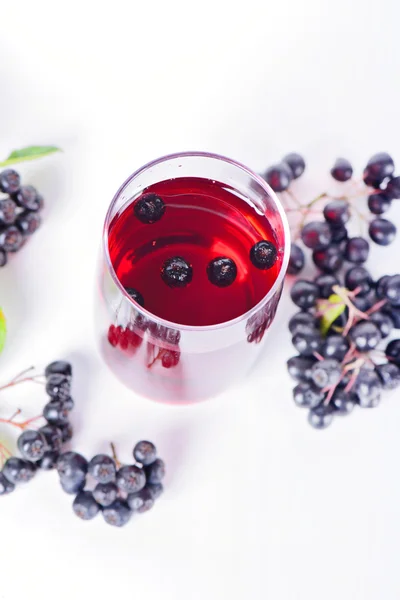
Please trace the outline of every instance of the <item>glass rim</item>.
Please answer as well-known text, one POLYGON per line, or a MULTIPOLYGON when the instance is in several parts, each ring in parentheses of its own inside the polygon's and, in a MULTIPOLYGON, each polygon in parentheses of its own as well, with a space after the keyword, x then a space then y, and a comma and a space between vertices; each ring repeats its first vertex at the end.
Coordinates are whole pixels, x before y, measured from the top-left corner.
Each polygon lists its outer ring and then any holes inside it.
POLYGON ((201 151, 185 151, 162 156, 145 164, 128 177, 118 189, 113 198, 107 211, 103 227, 102 248, 108 270, 116 286, 133 308, 143 314, 148 318, 170 328, 186 331, 216 331, 220 329, 233 326, 247 320, 263 308, 275 294, 283 283, 289 261, 291 241, 290 229, 284 208, 277 195, 262 177, 240 162, 222 155, 201 151), (227 163, 245 172, 262 187, 273 201, 281 220, 284 236, 284 243, 282 263, 277 277, 272 287, 262 299, 253 307, 241 315, 230 320, 211 325, 198 326, 192 325, 185 325, 166 320, 148 311, 133 300, 129 295, 119 280, 113 266, 109 252, 108 235, 109 226, 112 219, 111 215, 114 207, 124 189, 138 176, 143 172, 159 164, 175 159, 195 158, 196 157, 212 159, 227 163))

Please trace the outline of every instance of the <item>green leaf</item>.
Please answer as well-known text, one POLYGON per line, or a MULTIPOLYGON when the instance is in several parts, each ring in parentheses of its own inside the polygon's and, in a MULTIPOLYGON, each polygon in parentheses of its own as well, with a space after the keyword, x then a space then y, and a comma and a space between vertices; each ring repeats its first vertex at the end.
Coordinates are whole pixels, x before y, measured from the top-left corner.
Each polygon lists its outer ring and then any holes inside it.
POLYGON ((12 151, 8 157, 4 161, 0 162, 0 167, 8 166, 17 163, 30 160, 34 160, 61 151, 58 147, 52 146, 30 146, 22 149, 12 151))
POLYGON ((318 311, 322 314, 320 321, 320 330, 322 335, 325 337, 329 329, 334 322, 345 310, 346 306, 342 298, 336 294, 332 294, 327 300, 320 300, 317 307, 318 311))
POLYGON ((6 335, 6 322, 4 314, 0 308, 0 354, 3 349, 5 343, 6 335))

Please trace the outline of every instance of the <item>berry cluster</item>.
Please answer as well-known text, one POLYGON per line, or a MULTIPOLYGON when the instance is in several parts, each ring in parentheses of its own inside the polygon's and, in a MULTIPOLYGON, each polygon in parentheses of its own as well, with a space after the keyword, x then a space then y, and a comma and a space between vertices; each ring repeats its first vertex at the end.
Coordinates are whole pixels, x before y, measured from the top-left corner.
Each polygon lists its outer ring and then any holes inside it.
POLYGON ((14 169, 6 169, 0 173, 0 192, 7 195, 0 199, 0 267, 6 266, 8 259, 8 253, 13 253, 18 251, 23 245, 28 237, 36 231, 41 223, 40 211, 43 207, 43 198, 38 193, 34 187, 29 185, 25 186, 21 185, 20 175, 14 169))
POLYGON ((75 452, 67 452, 59 456, 56 467, 60 478, 61 487, 66 493, 76 495, 73 504, 73 510, 78 517, 84 520, 91 520, 101 511, 105 522, 113 526, 122 527, 129 521, 133 513, 143 513, 151 509, 155 501, 163 491, 162 481, 165 475, 165 466, 163 461, 157 457, 156 449, 153 443, 146 441, 139 441, 133 449, 133 454, 136 464, 124 465, 120 464, 114 453, 114 457, 103 454, 96 455, 89 462, 81 455, 75 452))

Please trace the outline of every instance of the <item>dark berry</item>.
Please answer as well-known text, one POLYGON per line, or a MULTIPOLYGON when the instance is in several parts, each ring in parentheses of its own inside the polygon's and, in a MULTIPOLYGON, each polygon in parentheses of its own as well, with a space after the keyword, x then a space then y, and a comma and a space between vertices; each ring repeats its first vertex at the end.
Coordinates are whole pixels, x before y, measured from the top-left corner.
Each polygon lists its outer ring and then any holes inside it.
POLYGON ((384 314, 389 316, 393 323, 395 329, 400 329, 400 307, 396 308, 388 304, 385 304, 381 309, 381 310, 384 314))
POLYGON ((5 198, 7 199, 0 200, 0 225, 9 225, 13 224, 16 218, 16 205, 14 201, 10 198, 5 198))
POLYGON ((70 363, 65 361, 59 360, 61 361, 55 361, 46 366, 45 373, 46 378, 52 375, 56 374, 60 374, 68 377, 72 377, 72 367, 70 363))
POLYGON ((293 174, 291 169, 287 163, 283 162, 272 166, 268 168, 265 172, 263 176, 266 181, 275 192, 282 192, 288 188, 293 178, 293 174))
POLYGON ((292 301, 298 306, 303 309, 307 309, 314 306, 318 298, 319 294, 319 290, 318 286, 314 283, 310 281, 304 280, 297 280, 292 287, 291 292, 290 292, 292 301))
POLYGON ((177 256, 166 260, 161 269, 161 276, 163 280, 168 286, 181 288, 184 287, 192 281, 193 271, 191 265, 185 261, 182 257, 177 256))
POLYGON ((20 186, 20 176, 15 170, 11 169, 6 169, 0 173, 0 191, 4 193, 11 194, 15 194, 19 190, 20 186))
POLYGON ((292 343, 298 352, 303 356, 313 356, 317 352, 319 353, 322 347, 323 341, 321 336, 319 332, 314 330, 310 330, 309 332, 304 331, 295 333, 292 339, 292 343))
POLYGON ((386 285, 387 285, 389 281, 391 276, 387 275, 385 275, 378 279, 376 283, 376 294, 379 299, 387 298, 386 297, 386 285))
POLYGON ((115 461, 110 457, 104 454, 100 454, 93 457, 89 463, 88 468, 89 473, 97 482, 105 484, 110 482, 114 482, 116 477, 116 468, 115 461))
POLYGON ((362 352, 366 352, 375 349, 381 340, 382 338, 380 331, 376 324, 371 321, 361 321, 352 327, 349 332, 349 337, 355 345, 357 349, 362 352))
POLYGON ((351 413, 354 407, 357 402, 357 396, 340 388, 335 390, 331 403, 335 410, 335 414, 343 416, 351 413))
POLYGON ((118 497, 118 489, 114 482, 110 482, 108 483, 98 483, 93 492, 93 496, 98 504, 104 507, 111 505, 118 497))
POLYGON ((389 361, 394 363, 400 366, 400 339, 395 339, 391 341, 390 341, 387 346, 385 352, 386 356, 389 361))
POLYGON ((351 163, 347 159, 343 158, 337 158, 331 170, 331 174, 334 179, 340 182, 345 182, 352 178, 353 173, 353 169, 351 163))
POLYGON ((371 306, 371 304, 367 296, 360 296, 358 295, 352 299, 352 302, 355 307, 362 312, 366 312, 371 306))
POLYGON ((140 468, 135 465, 122 466, 117 473, 116 482, 119 489, 123 492, 128 494, 138 492, 145 486, 146 482, 146 476, 144 470, 140 468))
POLYGON ((299 355, 291 358, 287 361, 287 368, 290 375, 296 380, 305 382, 311 380, 311 370, 316 361, 315 357, 307 357, 299 355))
POLYGON ((289 330, 292 334, 306 330, 307 332, 311 329, 316 329, 316 322, 315 318, 311 313, 303 312, 299 312, 294 315, 290 319, 288 324, 289 330))
POLYGON ((378 215, 382 214, 390 208, 392 200, 386 193, 382 192, 373 194, 368 197, 368 207, 371 213, 378 215))
POLYGON ((390 316, 378 311, 371 314, 369 318, 371 322, 373 322, 378 328, 381 334, 382 338, 386 338, 392 331, 394 327, 393 321, 390 316))
POLYGON ((30 481, 35 474, 36 470, 35 465, 31 462, 17 457, 10 457, 5 463, 3 467, 2 473, 10 482, 14 484, 23 483, 30 481))
POLYGON ((64 492, 68 494, 74 495, 84 490, 86 482, 86 476, 80 473, 76 473, 73 477, 66 478, 60 477, 60 484, 64 492))
POLYGON ((291 171, 293 179, 299 178, 303 173, 305 169, 305 162, 303 158, 300 154, 292 152, 288 154, 284 157, 282 162, 286 163, 289 167, 291 171))
POLYGON ((337 245, 331 245, 327 247, 322 249, 317 249, 313 251, 312 258, 314 263, 318 268, 327 273, 334 273, 342 267, 343 263, 343 254, 341 250, 337 245))
POLYGON ((17 444, 20 452, 25 459, 35 462, 41 459, 49 448, 45 436, 41 432, 32 430, 26 430, 19 436, 17 444))
POLYGON ((237 268, 235 263, 232 259, 225 257, 218 257, 209 262, 207 269, 207 275, 210 282, 218 287, 226 287, 230 285, 235 281, 237 274, 237 268))
POLYGON ((144 299, 141 293, 137 290, 134 288, 129 287, 125 288, 125 290, 130 297, 141 306, 144 307, 144 299))
POLYGON ((8 260, 7 254, 6 251, 0 248, 0 267, 4 267, 7 264, 8 260))
POLYGON ((143 465, 146 466, 154 462, 157 457, 157 453, 155 445, 151 442, 143 440, 138 442, 135 446, 133 450, 133 455, 136 461, 137 461, 143 465))
POLYGON ((276 246, 271 242, 266 240, 262 240, 253 245, 250 251, 250 259, 253 265, 257 268, 263 270, 267 270, 274 266, 276 262, 278 256, 276 246))
POLYGON ((331 242, 335 244, 339 244, 344 241, 348 239, 348 233, 347 229, 344 225, 334 226, 330 225, 331 237, 331 242))
POLYGON ((375 370, 379 377, 382 384, 383 389, 392 390, 400 386, 400 367, 393 363, 385 363, 375 367, 375 370))
POLYGON ((45 453, 41 460, 37 463, 40 468, 44 470, 50 470, 55 468, 58 460, 59 454, 57 451, 51 450, 46 452, 45 453))
POLYGON ((324 358, 331 358, 335 359, 340 362, 343 360, 349 349, 349 343, 346 338, 338 334, 333 334, 327 336, 322 346, 321 353, 324 358))
POLYGON ((32 211, 38 211, 41 207, 40 202, 37 191, 32 185, 28 185, 26 186, 21 186, 20 190, 15 194, 14 198, 19 206, 27 210, 32 211))
POLYGON ((353 237, 348 240, 345 247, 344 254, 347 261, 358 264, 364 263, 368 259, 369 251, 369 244, 367 240, 361 237, 353 237))
POLYGON ((293 390, 293 399, 297 406, 302 407, 308 408, 312 408, 319 405, 323 401, 324 397, 324 393, 319 389, 314 386, 312 382, 301 382, 297 384, 293 390))
POLYGON ((34 234, 41 224, 41 218, 39 214, 30 212, 25 212, 18 217, 16 221, 16 225, 24 236, 26 236, 34 234))
POLYGON ((400 306, 400 274, 395 274, 397 275, 390 276, 388 280, 386 280, 383 292, 383 296, 391 305, 396 307, 400 306))
POLYGON ((174 367, 178 365, 180 360, 180 352, 175 350, 162 349, 162 353, 161 358, 161 362, 163 367, 168 369, 174 367))
POLYGON ((99 506, 93 496, 92 492, 88 491, 81 491, 74 500, 73 505, 73 510, 76 515, 83 520, 91 520, 98 514, 99 510, 99 506))
POLYGON ((143 223, 148 224, 152 224, 161 219, 165 211, 165 204, 160 197, 153 193, 149 193, 140 197, 134 204, 134 215, 143 223))
POLYGON ((324 221, 314 221, 306 224, 303 228, 301 233, 301 237, 304 244, 308 247, 312 249, 321 249, 326 247, 330 244, 332 240, 332 236, 331 229, 328 223, 324 221))
POLYGON ((127 502, 129 506, 133 512, 143 513, 146 512, 152 508, 154 504, 154 497, 151 491, 146 487, 140 491, 133 494, 129 494, 127 498, 127 502))
POLYGON ((314 384, 317 388, 322 389, 335 385, 339 382, 341 375, 341 370, 340 363, 336 360, 331 358, 320 361, 317 361, 313 366, 311 372, 311 378, 314 384))
POLYGON ((145 489, 148 489, 152 494, 155 501, 163 492, 163 486, 161 483, 155 484, 148 483, 150 484, 147 484, 145 489))
POLYGON ((351 214, 350 216, 349 204, 344 200, 334 200, 327 203, 323 209, 323 213, 326 221, 334 226, 338 226, 343 225, 349 221, 351 214))
POLYGON ((358 398, 359 405, 364 408, 371 408, 375 407, 379 404, 381 397, 381 392, 382 384, 377 374, 373 370, 361 369, 354 386, 354 391, 358 398))
POLYGON ((54 400, 45 405, 43 412, 43 416, 49 423, 57 425, 57 426, 63 423, 67 423, 69 418, 69 411, 62 401, 54 400))
POLYGON ((365 295, 369 293, 372 287, 373 283, 372 277, 369 273, 364 267, 360 266, 356 266, 348 270, 345 276, 345 284, 348 290, 352 291, 360 287, 359 294, 361 295, 365 295))
POLYGON ((385 192, 389 198, 394 199, 400 199, 400 176, 397 176, 390 179, 386 187, 385 192))
POLYGON ((324 429, 328 427, 332 423, 334 414, 334 409, 331 404, 326 405, 322 404, 316 407, 311 409, 308 416, 308 421, 313 428, 318 429, 324 429))
POLYGON ((0 231, 0 247, 7 252, 16 252, 22 247, 24 240, 23 236, 19 229, 15 226, 10 226, 0 231))
POLYGON ((73 410, 75 404, 73 399, 70 397, 69 397, 62 401, 63 403, 64 408, 69 411, 69 412, 73 410))
POLYGON ((323 298, 327 299, 334 293, 332 289, 334 285, 340 285, 340 283, 336 276, 330 274, 326 274, 324 273, 319 275, 314 279, 314 283, 318 286, 319 290, 319 298, 323 298))
POLYGON ((394 163, 390 155, 385 152, 381 152, 376 154, 370 158, 364 171, 363 178, 366 185, 377 187, 383 182, 385 178, 390 177, 394 171, 394 163))
POLYGON ((291 248, 288 266, 287 273, 290 275, 296 275, 301 272, 304 266, 305 262, 305 258, 303 250, 296 244, 292 243, 291 248))
POLYGON ((163 460, 158 458, 154 462, 149 465, 145 467, 146 478, 148 483, 152 484, 156 484, 161 483, 164 478, 165 474, 165 464, 163 460))
POLYGON ((369 234, 372 240, 379 245, 386 246, 392 243, 395 237, 397 230, 395 225, 390 221, 386 219, 381 218, 377 218, 370 222, 369 229, 369 234))
POLYGON ((60 455, 57 464, 57 470, 61 478, 67 479, 71 479, 75 477, 75 475, 86 475, 88 468, 88 463, 86 459, 81 455, 75 452, 67 452, 60 455))
POLYGON ((0 496, 5 495, 10 493, 15 490, 15 485, 5 477, 5 476, 1 471, 0 474, 0 496))
POLYGON ((68 422, 63 422, 65 423, 58 424, 57 427, 61 431, 62 437, 62 442, 65 443, 71 440, 73 436, 73 430, 72 425, 68 422))
POLYGON ((68 399, 70 395, 70 378, 64 375, 60 374, 54 374, 48 376, 46 384, 46 391, 53 400, 57 400, 62 401, 68 399))
POLYGON ((109 506, 104 508, 102 512, 105 522, 113 526, 121 527, 127 524, 130 519, 132 514, 131 510, 125 501, 117 499, 109 506))

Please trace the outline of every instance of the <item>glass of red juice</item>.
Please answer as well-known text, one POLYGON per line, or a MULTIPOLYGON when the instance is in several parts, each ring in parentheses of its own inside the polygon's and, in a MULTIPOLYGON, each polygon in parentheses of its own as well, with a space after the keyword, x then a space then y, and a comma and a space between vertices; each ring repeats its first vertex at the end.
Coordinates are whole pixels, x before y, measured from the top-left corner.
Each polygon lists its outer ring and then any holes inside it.
POLYGON ((106 215, 98 280, 100 295, 96 303, 96 328, 103 358, 118 378, 137 393, 152 399, 169 403, 191 403, 214 396, 234 384, 246 374, 261 352, 266 332, 274 318, 280 297, 290 251, 290 235, 285 213, 277 197, 263 179, 236 161, 211 153, 188 152, 160 158, 136 171, 118 190, 106 215))

